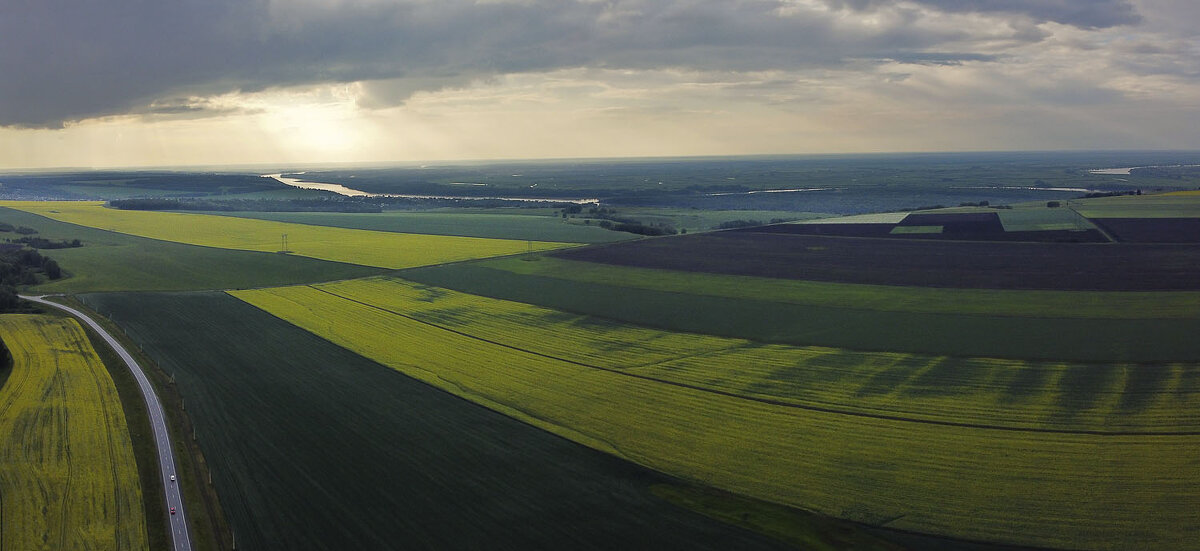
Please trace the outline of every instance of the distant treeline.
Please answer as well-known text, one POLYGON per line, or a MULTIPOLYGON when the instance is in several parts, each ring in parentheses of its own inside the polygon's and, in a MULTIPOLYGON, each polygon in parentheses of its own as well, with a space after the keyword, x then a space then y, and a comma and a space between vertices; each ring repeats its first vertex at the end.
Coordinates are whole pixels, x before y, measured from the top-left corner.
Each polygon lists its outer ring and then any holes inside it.
POLYGON ((35 249, 60 249, 81 247, 83 243, 78 239, 74 239, 69 241, 65 240, 56 241, 39 237, 24 237, 6 241, 10 243, 23 244, 35 249))
POLYGON ((12 224, 0 222, 0 232, 14 232, 25 235, 30 235, 38 232, 35 229, 24 226, 14 227, 12 224))
POLYGON ((0 248, 0 312, 9 312, 23 310, 15 288, 19 285, 33 285, 39 283, 39 274, 44 274, 47 278, 54 280, 62 277, 62 272, 57 262, 40 254, 35 250, 24 248, 18 248, 11 246, 0 248))
POLYGON ((1102 197, 1125 196, 1142 195, 1141 189, 1130 190, 1107 192, 1091 192, 1081 196, 1084 198, 1097 198, 1102 197))
MULTIPOLYGON (((585 223, 590 225, 592 219, 599 219, 598 226, 605 229, 649 236, 674 235, 681 232, 675 228, 665 223, 655 223, 647 224, 639 220, 617 216, 617 210, 604 207, 590 207, 586 216, 585 223)), ((579 204, 565 204, 560 206, 563 219, 565 220, 569 215, 583 214, 583 206, 579 204)))

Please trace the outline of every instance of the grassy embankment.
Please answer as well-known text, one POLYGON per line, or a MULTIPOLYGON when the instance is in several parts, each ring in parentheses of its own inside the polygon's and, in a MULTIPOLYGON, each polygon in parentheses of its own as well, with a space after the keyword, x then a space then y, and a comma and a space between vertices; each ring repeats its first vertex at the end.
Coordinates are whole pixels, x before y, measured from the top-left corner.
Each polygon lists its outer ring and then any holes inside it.
POLYGON ((45 315, 0 315, 0 335, 14 356, 12 373, 0 392, 0 489, 0 547, 7 549, 148 549, 147 524, 142 504, 142 492, 126 421, 114 384, 76 321, 45 315))
MULTIPOLYGON (((384 548, 398 541, 424 548, 542 548, 769 549, 777 546, 744 530, 728 527, 658 500, 650 488, 663 484, 686 493, 694 491, 676 481, 578 445, 406 377, 223 293, 137 294, 84 295, 85 302, 116 316, 132 337, 174 377, 196 424, 198 441, 207 453, 217 487, 241 548, 275 546, 289 549, 384 548)), ((844 538, 849 531, 856 548, 888 549, 874 538, 825 517, 811 517, 809 525, 844 538)), ((761 509, 753 509, 749 518, 759 520, 761 509)), ((398 343, 395 335, 384 338, 387 343, 398 343)))
MULTIPOLYGON (((1180 545, 1196 537, 1187 504, 1200 497, 1200 488, 1178 482, 1198 476, 1190 452, 1200 439, 1195 433, 1161 435, 1073 433, 1069 426, 1107 430, 1111 416, 1093 415, 1122 401, 1110 393, 1100 402, 1059 399, 1077 381, 1100 387, 1083 369, 1003 369, 1010 366, 971 365, 968 370, 985 373, 958 395, 941 392, 942 384, 956 382, 958 369, 943 369, 939 362, 913 366, 902 380, 912 386, 900 396, 882 390, 874 411, 855 401, 858 411, 839 411, 819 396, 803 404, 760 398, 757 388, 771 388, 771 378, 739 369, 765 350, 753 345, 714 354, 714 363, 698 371, 680 367, 700 362, 705 350, 681 346, 674 335, 663 335, 663 348, 675 348, 676 360, 622 369, 619 352, 629 345, 628 334, 582 346, 587 362, 532 349, 532 342, 555 346, 554 334, 582 321, 569 315, 540 324, 511 312, 513 305, 422 290, 402 282, 348 282, 321 287, 332 292, 356 293, 367 305, 308 286, 232 293, 238 297, 343 346, 421 380, 565 437, 671 474, 727 490, 876 525, 963 538, 1031 545, 1103 548, 1180 545), (1005 371, 1017 371, 1006 382, 1017 391, 1008 396, 988 383, 1005 371), (991 417, 1013 425, 987 428, 970 424, 991 417), (914 400, 931 408, 923 414, 902 409, 914 400), (523 336, 520 347, 500 342, 515 333, 523 336), (958 403, 953 414, 938 413, 939 405, 958 403), (726 364, 721 354, 750 354, 726 364), (494 319, 507 319, 507 327, 488 326, 494 319), (943 422, 957 416, 967 423, 943 422)), ((832 369, 872 368, 886 379, 902 361, 853 354, 839 359, 837 351, 796 351, 802 355, 835 357, 824 369, 806 371, 786 362, 779 367, 850 398, 869 397, 862 382, 832 369)), ((1149 412, 1135 432, 1192 423, 1187 405, 1164 393, 1163 401, 1138 404, 1149 412)), ((1191 369, 1181 368, 1170 377, 1190 377, 1191 369)), ((1186 386, 1179 388, 1185 400, 1194 392, 1186 386)))
POLYGON ((226 249, 267 252, 287 251, 291 254, 324 260, 392 269, 484 257, 553 249, 568 246, 564 243, 523 241, 369 231, 276 222, 215 215, 145 211, 125 211, 106 208, 99 202, 7 202, 0 205, 41 215, 56 220, 154 239, 226 249))

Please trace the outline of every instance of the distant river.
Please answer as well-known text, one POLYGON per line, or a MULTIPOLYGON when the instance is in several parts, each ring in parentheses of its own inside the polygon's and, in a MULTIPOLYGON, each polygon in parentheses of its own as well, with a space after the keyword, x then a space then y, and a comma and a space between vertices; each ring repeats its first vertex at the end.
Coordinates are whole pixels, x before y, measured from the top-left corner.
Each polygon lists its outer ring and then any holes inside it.
POLYGON ((1114 175, 1130 175, 1132 170, 1140 168, 1174 168, 1195 167, 1200 165, 1153 165, 1151 166, 1125 167, 1119 168, 1094 169, 1088 171, 1093 174, 1114 175))
POLYGON ((351 188, 338 184, 303 181, 299 179, 283 177, 280 173, 261 175, 265 177, 272 178, 287 185, 303 189, 309 189, 327 191, 346 196, 359 197, 381 197, 427 199, 493 200, 504 200, 538 202, 588 204, 598 203, 599 199, 594 198, 582 199, 547 198, 532 197, 474 196, 439 195, 397 194, 387 194, 371 193, 351 188))
POLYGON ((318 190, 334 192, 346 196, 366 196, 370 197, 379 195, 349 188, 340 184, 336 184, 313 182, 308 182, 293 178, 286 178, 279 174, 269 174, 261 176, 275 179, 280 182, 297 188, 318 190))

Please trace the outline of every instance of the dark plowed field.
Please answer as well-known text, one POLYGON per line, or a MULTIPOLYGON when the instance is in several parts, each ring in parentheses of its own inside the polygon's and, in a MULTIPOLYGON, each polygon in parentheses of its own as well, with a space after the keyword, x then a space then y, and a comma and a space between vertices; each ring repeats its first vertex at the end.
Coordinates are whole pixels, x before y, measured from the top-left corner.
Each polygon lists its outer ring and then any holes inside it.
POLYGON ((119 319, 131 337, 176 380, 208 460, 223 508, 235 530, 239 549, 277 550, 515 549, 781 549, 783 545, 670 504, 652 495, 648 486, 668 480, 661 475, 582 446, 444 392, 368 360, 223 293, 88 295, 85 302, 119 319))
POLYGON ((984 213, 923 214, 911 214, 905 217, 898 225, 903 226, 943 226, 943 234, 949 236, 961 235, 963 239, 973 235, 1004 233, 1004 228, 997 214, 992 212, 984 213))
POLYGON ((1200 218, 1105 218, 1090 220, 1101 227, 1119 241, 1134 243, 1200 243, 1200 218))
POLYGON ((730 231, 670 238, 649 239, 622 244, 555 252, 560 258, 641 267, 767 277, 857 283, 941 287, 1081 290, 1171 290, 1200 289, 1200 246, 1181 244, 1093 244, 938 241, 834 237, 730 231))
POLYGON ((1101 243, 1109 241, 1099 231, 1092 229, 1081 231, 1064 230, 1006 231, 997 213, 982 213, 910 214, 898 224, 881 223, 777 224, 739 229, 739 232, 854 237, 873 237, 899 239, 994 241, 1058 243, 1101 243), (943 231, 936 233, 891 233, 897 226, 941 226, 943 231))

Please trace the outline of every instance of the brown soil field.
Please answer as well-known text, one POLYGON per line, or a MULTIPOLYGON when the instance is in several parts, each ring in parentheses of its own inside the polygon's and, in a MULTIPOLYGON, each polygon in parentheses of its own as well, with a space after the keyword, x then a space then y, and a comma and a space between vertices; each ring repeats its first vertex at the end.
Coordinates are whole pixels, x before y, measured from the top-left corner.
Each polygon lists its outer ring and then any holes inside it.
POLYGON ((1090 220, 1102 228, 1119 241, 1133 243, 1200 243, 1200 218, 1102 218, 1090 220))
POLYGON ((626 243, 562 251, 553 254, 566 259, 661 269, 838 282, 935 287, 1076 290, 1179 290, 1200 289, 1200 246, 1187 244, 1123 244, 995 242, 858 238, 734 231, 728 231, 676 237, 647 239, 626 243))
POLYGON ((910 214, 898 224, 880 223, 778 224, 739 229, 735 231, 755 233, 769 233, 855 237, 883 237, 897 239, 999 241, 1059 243, 1100 243, 1109 241, 1099 231, 1092 229, 1084 231, 1056 230, 1021 231, 1006 231, 998 215, 992 212, 980 213, 910 214), (943 231, 935 233, 891 233, 894 228, 905 226, 941 226, 943 231))

